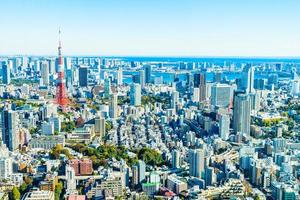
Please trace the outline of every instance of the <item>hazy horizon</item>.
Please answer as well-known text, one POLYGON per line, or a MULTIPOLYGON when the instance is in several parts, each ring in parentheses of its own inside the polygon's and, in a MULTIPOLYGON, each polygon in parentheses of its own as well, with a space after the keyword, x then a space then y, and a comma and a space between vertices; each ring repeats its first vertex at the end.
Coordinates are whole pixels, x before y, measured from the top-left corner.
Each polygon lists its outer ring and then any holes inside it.
POLYGON ((87 56, 98 55, 120 57, 136 56, 151 57, 267 57, 296 58, 300 56, 300 28, 296 25, 300 20, 299 8, 300 2, 289 0, 285 1, 275 0, 258 1, 260 0, 246 1, 230 0, 226 1, 216 0, 209 1, 189 0, 184 1, 176 0, 154 1, 123 0, 99 1, 92 0, 86 1, 81 0, 69 1, 47 0, 39 1, 31 0, 25 1, 19 0, 1 1, 0 24, 3 30, 0 34, 0 55, 46 55, 53 56, 57 55, 58 35, 58 30, 61 26, 62 32, 63 55, 74 55, 87 56))

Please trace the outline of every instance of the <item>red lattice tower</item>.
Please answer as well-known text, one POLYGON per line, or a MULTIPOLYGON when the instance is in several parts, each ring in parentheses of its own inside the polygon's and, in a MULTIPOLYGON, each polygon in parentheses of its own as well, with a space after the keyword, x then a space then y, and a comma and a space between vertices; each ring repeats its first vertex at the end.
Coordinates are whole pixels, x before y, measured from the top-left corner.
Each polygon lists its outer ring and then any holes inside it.
POLYGON ((56 89, 56 102, 61 108, 65 108, 70 102, 67 96, 65 84, 64 71, 62 56, 61 51, 62 47, 61 46, 61 41, 60 36, 61 32, 59 29, 59 38, 58 55, 58 73, 56 89))

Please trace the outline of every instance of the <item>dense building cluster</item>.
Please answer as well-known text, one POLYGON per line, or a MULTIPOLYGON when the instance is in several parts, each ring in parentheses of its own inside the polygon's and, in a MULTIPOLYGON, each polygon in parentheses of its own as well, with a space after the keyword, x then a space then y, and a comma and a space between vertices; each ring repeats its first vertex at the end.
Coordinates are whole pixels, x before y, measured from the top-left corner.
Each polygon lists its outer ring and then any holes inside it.
POLYGON ((91 199, 255 199, 294 200, 299 199, 300 163, 300 123, 299 112, 300 79, 297 74, 300 65, 294 60, 220 59, 109 58, 89 57, 65 57, 61 64, 57 58, 49 57, 22 57, 0 57, 2 75, 0 88, 1 108, 0 179, 0 199, 66 199, 70 200, 91 199), (65 84, 67 105, 59 104, 56 99, 58 83, 65 84), (64 79, 58 77, 62 67, 64 72, 64 79))

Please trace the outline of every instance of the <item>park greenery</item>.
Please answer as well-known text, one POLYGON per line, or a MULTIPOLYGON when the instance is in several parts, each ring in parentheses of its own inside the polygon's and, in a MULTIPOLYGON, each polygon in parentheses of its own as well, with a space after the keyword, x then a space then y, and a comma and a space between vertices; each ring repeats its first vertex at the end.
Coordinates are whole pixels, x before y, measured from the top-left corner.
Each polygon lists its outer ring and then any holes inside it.
POLYGON ((64 132, 70 133, 75 130, 76 126, 74 121, 64 121, 66 122, 62 122, 61 125, 61 131, 64 132))
POLYGON ((63 186, 63 184, 60 180, 55 186, 55 200, 63 199, 62 198, 63 186))
POLYGON ((162 97, 164 96, 152 95, 151 96, 149 95, 147 96, 142 96, 142 97, 141 101, 142 105, 147 105, 149 104, 154 105, 156 103, 162 103, 164 105, 168 103, 168 102, 167 98, 162 97))
POLYGON ((21 195, 17 187, 13 187, 12 192, 11 198, 12 197, 11 199, 14 200, 20 200, 21 195))
POLYGON ((39 127, 31 127, 29 130, 30 134, 32 135, 38 133, 39 129, 39 127))
POLYGON ((279 124, 282 120, 281 118, 275 118, 273 119, 264 119, 262 122, 263 126, 269 127, 272 126, 279 124))
POLYGON ((96 169, 100 166, 107 166, 107 164, 108 160, 114 158, 118 160, 122 160, 121 159, 125 160, 128 165, 131 166, 137 163, 138 159, 140 159, 144 161, 147 165, 156 166, 160 166, 164 164, 164 162, 160 153, 155 150, 146 147, 132 151, 132 152, 136 153, 136 156, 132 157, 129 156, 128 153, 130 150, 127 149, 123 146, 119 146, 111 145, 107 144, 101 145, 97 148, 94 148, 86 146, 85 144, 78 143, 69 147, 72 148, 72 149, 83 154, 85 156, 89 157, 93 162, 93 168, 96 169))
POLYGON ((64 148, 63 147, 61 144, 56 145, 54 148, 52 148, 49 154, 50 158, 53 159, 59 159, 61 154, 64 154, 68 159, 72 159, 73 157, 70 153, 68 149, 64 148))
POLYGON ((106 121, 105 126, 106 133, 108 133, 113 127, 112 123, 110 121, 106 121))

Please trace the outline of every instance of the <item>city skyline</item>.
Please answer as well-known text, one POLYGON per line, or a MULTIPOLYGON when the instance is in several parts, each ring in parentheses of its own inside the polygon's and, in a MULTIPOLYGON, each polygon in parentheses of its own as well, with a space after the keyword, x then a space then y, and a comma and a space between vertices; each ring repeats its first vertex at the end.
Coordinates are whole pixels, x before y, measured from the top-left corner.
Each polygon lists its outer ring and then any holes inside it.
POLYGON ((297 8, 300 3, 293 1, 261 1, 241 2, 234 0, 224 2, 220 1, 210 1, 210 2, 190 0, 184 2, 176 1, 161 1, 141 2, 134 0, 124 2, 119 0, 109 1, 73 1, 71 5, 68 1, 24 1, 14 0, 1 3, 3 10, 0 14, 0 25, 5 29, 0 34, 0 55, 44 55, 55 56, 58 43, 58 28, 62 27, 63 54, 69 56, 73 55, 90 56, 141 56, 188 57, 299 57, 300 49, 298 45, 300 41, 299 29, 295 25, 300 18, 297 8))

